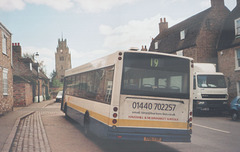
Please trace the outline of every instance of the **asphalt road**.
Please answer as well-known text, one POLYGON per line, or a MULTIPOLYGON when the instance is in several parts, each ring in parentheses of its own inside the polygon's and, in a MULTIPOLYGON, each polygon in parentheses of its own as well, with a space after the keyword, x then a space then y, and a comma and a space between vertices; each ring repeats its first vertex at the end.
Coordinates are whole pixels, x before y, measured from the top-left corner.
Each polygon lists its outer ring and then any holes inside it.
POLYGON ((42 112, 42 119, 47 135, 52 152, 64 152, 68 151, 75 152, 158 152, 162 151, 177 152, 179 151, 186 152, 240 152, 240 121, 236 122, 232 121, 230 117, 222 117, 210 116, 194 117, 193 122, 193 126, 192 143, 162 143, 140 142, 119 142, 107 141, 97 138, 93 136, 88 137, 88 138, 84 136, 82 128, 74 121, 70 119, 66 119, 64 115, 60 110, 60 103, 55 103, 46 107, 48 112, 42 112))

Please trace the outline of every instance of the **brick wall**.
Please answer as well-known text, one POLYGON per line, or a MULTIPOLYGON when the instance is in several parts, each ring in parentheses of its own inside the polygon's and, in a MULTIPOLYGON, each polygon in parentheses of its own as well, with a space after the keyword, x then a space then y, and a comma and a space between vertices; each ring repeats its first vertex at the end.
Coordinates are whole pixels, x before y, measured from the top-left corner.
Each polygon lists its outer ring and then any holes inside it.
POLYGON ((239 82, 240 80, 240 70, 234 70, 236 69, 235 62, 235 50, 240 47, 234 47, 236 48, 232 48, 221 51, 218 52, 218 63, 219 71, 223 72, 226 78, 226 80, 228 87, 229 97, 229 101, 231 101, 236 95, 237 97, 237 82, 239 82))
POLYGON ((195 62, 200 62, 213 63, 217 64, 217 53, 216 48, 217 42, 221 32, 221 28, 226 18, 229 13, 229 10, 226 8, 219 8, 213 9, 212 7, 212 9, 208 15, 205 19, 202 25, 202 27, 198 36, 197 41, 197 47, 196 45, 197 51, 197 58, 193 58, 197 61, 195 62))
POLYGON ((22 82, 20 83, 14 83, 14 106, 18 107, 21 106, 26 106, 32 103, 33 102, 32 87, 29 83, 22 82))
POLYGON ((0 23, 0 48, 1 46, 0 53, 0 115, 4 113, 12 110, 13 104, 13 82, 12 69, 11 60, 12 56, 11 51, 11 35, 5 27, 0 23), (8 90, 7 95, 3 95, 3 69, 7 69, 8 71, 8 76, 7 74, 8 80, 8 90), (7 39, 7 52, 5 55, 2 51, 2 38, 3 34, 6 35, 7 39))

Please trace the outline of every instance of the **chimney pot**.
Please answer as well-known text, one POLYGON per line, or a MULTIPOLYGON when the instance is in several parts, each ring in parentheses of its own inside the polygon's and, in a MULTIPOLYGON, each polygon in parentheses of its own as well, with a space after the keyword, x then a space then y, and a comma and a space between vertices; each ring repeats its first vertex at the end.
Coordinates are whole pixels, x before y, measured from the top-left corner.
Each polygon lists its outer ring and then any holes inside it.
POLYGON ((12 46, 14 46, 14 43, 12 43, 12 46))
POLYGON ((160 23, 162 23, 162 18, 160 18, 160 23))
POLYGON ((18 43, 18 46, 20 46, 20 43, 18 43))
POLYGON ((159 24, 159 33, 160 33, 168 29, 168 22, 166 22, 166 18, 164 18, 164 22, 162 22, 162 18, 161 17, 161 22, 159 24))

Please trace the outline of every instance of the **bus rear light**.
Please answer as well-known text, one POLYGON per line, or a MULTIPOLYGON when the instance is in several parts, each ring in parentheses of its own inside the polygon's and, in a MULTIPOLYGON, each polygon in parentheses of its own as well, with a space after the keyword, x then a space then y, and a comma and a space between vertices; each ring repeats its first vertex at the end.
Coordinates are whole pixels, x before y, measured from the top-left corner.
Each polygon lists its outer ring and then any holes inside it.
POLYGON ((189 127, 192 127, 192 123, 191 124, 190 122, 189 127))
POLYGON ((117 138, 121 139, 123 137, 121 136, 117 136, 117 138))
POLYGON ((192 59, 191 63, 191 67, 194 68, 194 61, 192 59))
POLYGON ((118 60, 122 60, 122 57, 118 57, 118 60))
POLYGON ((114 118, 112 121, 113 124, 116 124, 117 122, 116 118, 115 120, 114 118))
POLYGON ((115 106, 113 109, 114 112, 117 112, 118 110, 117 106, 116 108, 115 106))
POLYGON ((113 116, 115 119, 117 117, 117 113, 114 113, 113 116))
POLYGON ((122 54, 122 52, 119 52, 119 56, 123 55, 122 54))
POLYGON ((189 122, 192 122, 192 117, 190 117, 189 120, 189 122))
POLYGON ((190 114, 191 117, 193 114, 193 112, 188 113, 190 114))

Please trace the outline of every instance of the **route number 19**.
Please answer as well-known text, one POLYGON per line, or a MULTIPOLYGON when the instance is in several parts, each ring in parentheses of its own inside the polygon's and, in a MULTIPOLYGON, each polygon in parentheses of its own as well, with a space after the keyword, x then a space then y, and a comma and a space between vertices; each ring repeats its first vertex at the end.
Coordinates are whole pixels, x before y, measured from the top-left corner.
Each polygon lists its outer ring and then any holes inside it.
POLYGON ((151 67, 158 67, 159 65, 159 59, 153 58, 151 58, 151 67))

